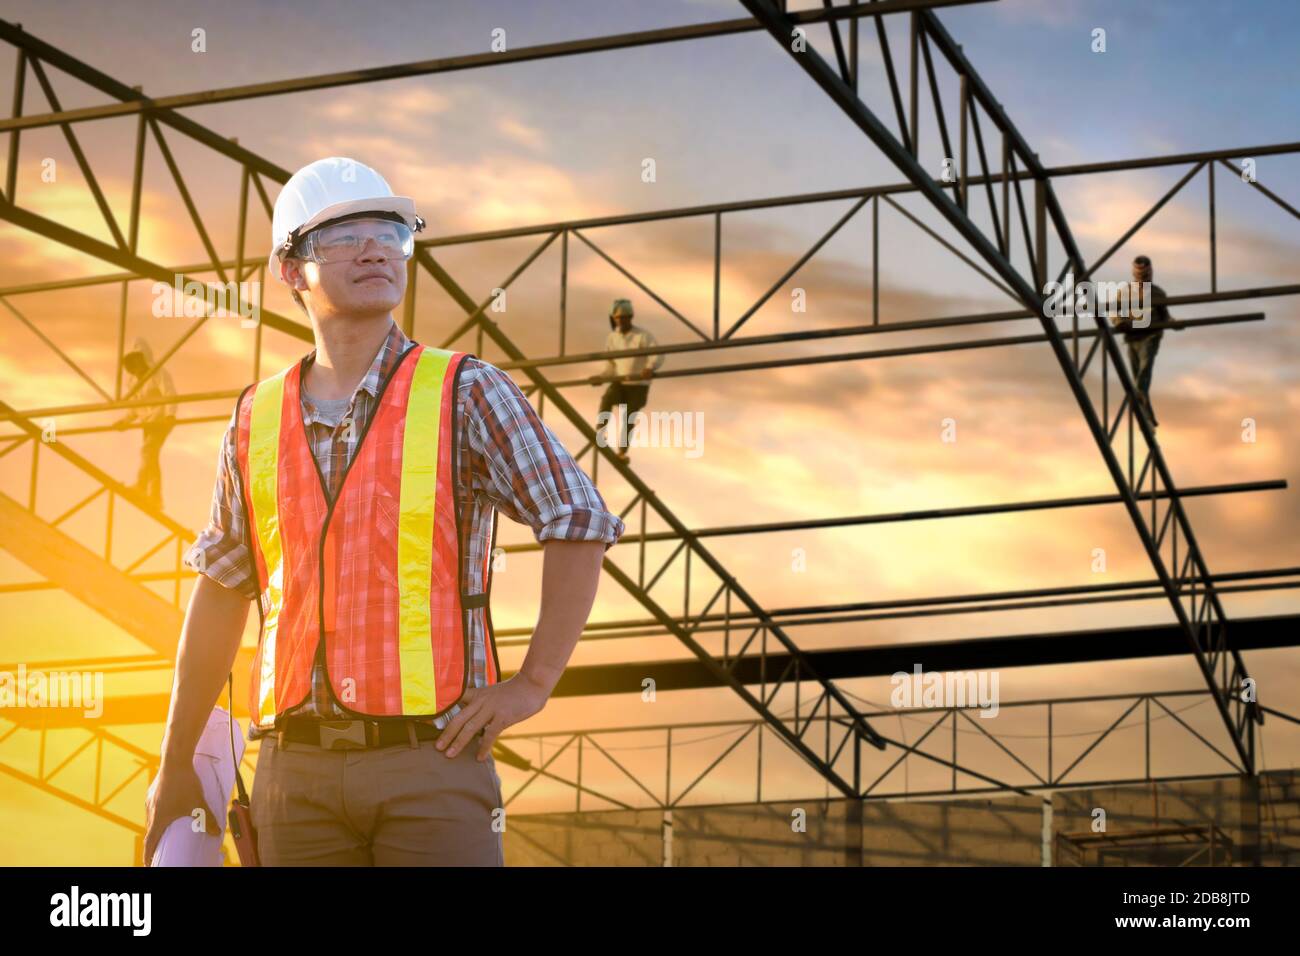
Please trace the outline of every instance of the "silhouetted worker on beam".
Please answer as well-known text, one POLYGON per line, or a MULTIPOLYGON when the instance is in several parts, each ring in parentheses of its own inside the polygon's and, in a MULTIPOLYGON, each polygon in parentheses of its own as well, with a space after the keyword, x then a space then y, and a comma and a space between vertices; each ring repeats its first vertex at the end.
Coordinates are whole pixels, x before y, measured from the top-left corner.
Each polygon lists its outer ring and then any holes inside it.
POLYGON ((1153 427, 1159 426, 1150 402, 1149 392, 1154 361, 1165 326, 1171 321, 1165 302, 1167 293, 1152 282, 1153 270, 1151 261, 1146 255, 1139 255, 1133 260, 1132 271, 1133 280, 1137 285, 1128 302, 1128 316, 1114 316, 1114 323, 1124 334, 1129 356, 1129 362, 1141 402, 1141 409, 1153 427), (1142 283, 1150 283, 1151 301, 1148 306, 1144 298, 1142 283), (1135 317, 1140 322, 1139 327, 1134 326, 1135 317))
MULTIPOLYGON (((611 381, 601 399, 596 429, 598 439, 602 438, 605 427, 612 419, 612 410, 616 407, 622 409, 622 422, 628 441, 641 416, 641 410, 648 400, 649 380, 664 362, 664 354, 657 354, 648 365, 649 356, 628 356, 609 359, 601 375, 593 376, 589 381, 594 385, 607 381, 611 381)), ((610 328, 606 342, 606 351, 653 348, 658 342, 649 331, 633 324, 633 308, 630 299, 620 298, 613 301, 610 314, 610 328)), ((620 433, 616 430, 615 444, 618 458, 626 462, 629 458, 626 448, 620 440, 620 433)))
MULTIPOLYGON (((132 423, 139 422, 142 428, 141 458, 137 481, 129 488, 150 501, 158 510, 162 510, 160 453, 165 440, 174 427, 176 418, 176 404, 164 400, 176 394, 171 377, 164 368, 158 368, 131 397, 138 399, 153 399, 155 404, 131 409, 123 418, 113 423, 114 429, 127 429, 132 423)), ((144 337, 137 337, 131 350, 123 357, 123 367, 139 383, 153 368, 153 358, 150 346, 144 337)))

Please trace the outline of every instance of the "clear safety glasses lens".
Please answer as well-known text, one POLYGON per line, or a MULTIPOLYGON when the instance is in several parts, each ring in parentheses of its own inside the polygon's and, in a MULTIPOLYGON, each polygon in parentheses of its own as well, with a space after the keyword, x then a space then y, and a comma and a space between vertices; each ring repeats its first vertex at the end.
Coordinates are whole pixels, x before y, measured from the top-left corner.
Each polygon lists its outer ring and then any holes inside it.
POLYGON ((305 237, 303 243, 304 256, 319 263, 327 263, 354 259, 368 248, 377 250, 388 258, 403 260, 411 258, 414 251, 414 233, 405 223, 379 219, 359 219, 347 221, 315 230, 305 237))

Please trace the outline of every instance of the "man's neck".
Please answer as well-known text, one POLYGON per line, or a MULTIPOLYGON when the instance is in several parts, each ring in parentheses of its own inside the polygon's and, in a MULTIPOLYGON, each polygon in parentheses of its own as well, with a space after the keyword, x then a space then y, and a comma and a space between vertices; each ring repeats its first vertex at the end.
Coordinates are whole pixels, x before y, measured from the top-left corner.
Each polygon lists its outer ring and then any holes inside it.
POLYGON ((305 389, 314 397, 328 401, 350 397, 370 367, 393 325, 392 313, 380 316, 360 318, 342 316, 313 321, 316 343, 316 355, 306 373, 305 389))

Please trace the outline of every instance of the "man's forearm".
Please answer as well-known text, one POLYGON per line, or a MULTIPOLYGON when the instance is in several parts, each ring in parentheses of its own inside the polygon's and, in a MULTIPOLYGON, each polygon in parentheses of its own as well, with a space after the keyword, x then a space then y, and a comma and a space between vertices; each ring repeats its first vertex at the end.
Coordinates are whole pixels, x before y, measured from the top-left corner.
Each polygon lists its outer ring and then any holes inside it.
POLYGON ((606 543, 598 541, 547 540, 543 545, 543 580, 539 617, 519 674, 543 690, 549 696, 561 676, 586 623, 595 599, 606 543))
POLYGON ((205 575, 199 575, 186 615, 179 647, 170 709, 163 744, 163 763, 192 761, 194 751, 237 655, 251 603, 246 597, 215 583, 205 575))

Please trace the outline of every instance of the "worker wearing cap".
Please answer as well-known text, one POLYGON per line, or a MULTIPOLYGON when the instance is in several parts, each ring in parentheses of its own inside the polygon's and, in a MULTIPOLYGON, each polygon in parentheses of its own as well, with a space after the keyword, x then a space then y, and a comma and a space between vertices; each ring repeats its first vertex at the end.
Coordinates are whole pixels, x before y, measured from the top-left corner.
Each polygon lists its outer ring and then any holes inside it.
MULTIPOLYGON (((598 438, 603 440, 604 430, 611 419, 613 408, 622 409, 622 420, 628 442, 641 416, 641 410, 648 400, 649 380, 663 364, 664 354, 653 355, 620 356, 608 359, 602 373, 589 379, 592 384, 610 382, 602 397, 596 426, 598 438)), ((611 329, 607 336, 605 348, 606 352, 656 347, 658 342, 649 331, 633 323, 633 305, 627 298, 617 298, 612 303, 609 320, 611 329)), ((626 448, 616 432, 617 457, 625 462, 629 457, 626 448)))
POLYGON ((302 168, 286 183, 274 206, 271 266, 310 320, 316 348, 300 360, 243 391, 222 444, 210 522, 186 560, 201 573, 186 618, 160 770, 149 793, 146 860, 166 824, 204 803, 191 766, 194 747, 234 659, 251 601, 257 601, 262 624, 250 682, 250 739, 261 740, 251 798, 251 816, 262 865, 502 865, 502 792, 490 749, 502 730, 542 710, 578 639, 593 603, 603 555, 625 527, 506 373, 471 354, 424 345, 408 337, 392 317, 405 292, 407 263, 423 221, 377 172, 353 160, 333 156, 302 168), (541 613, 519 671, 503 679, 488 607, 497 510, 530 527, 544 551, 541 613))
POLYGON ((140 463, 136 481, 129 488, 146 499, 159 511, 163 507, 160 457, 162 446, 176 423, 175 389, 170 373, 163 367, 155 368, 151 347, 145 337, 137 337, 130 351, 123 356, 123 369, 134 378, 135 384, 129 394, 131 398, 149 403, 135 408, 113 423, 113 428, 123 430, 137 423, 141 426, 142 438, 140 463))

